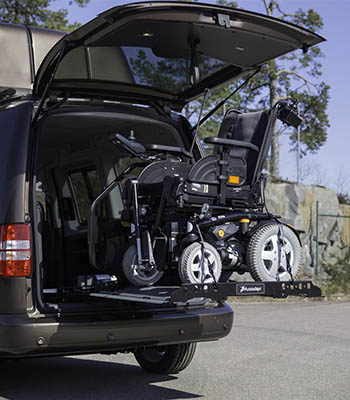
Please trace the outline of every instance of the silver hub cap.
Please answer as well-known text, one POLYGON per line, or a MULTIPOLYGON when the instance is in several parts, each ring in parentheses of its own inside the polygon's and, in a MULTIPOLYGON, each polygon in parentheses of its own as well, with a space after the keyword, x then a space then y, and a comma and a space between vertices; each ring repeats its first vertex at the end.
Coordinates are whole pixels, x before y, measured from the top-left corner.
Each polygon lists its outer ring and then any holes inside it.
POLYGON ((285 236, 284 241, 284 246, 280 246, 278 242, 278 238, 277 234, 276 234, 269 237, 264 243, 262 252, 261 256, 264 267, 268 275, 275 279, 280 280, 285 280, 289 275, 287 268, 287 259, 288 257, 290 267, 292 267, 294 260, 294 252, 291 244, 285 236), (280 248, 280 255, 279 252, 279 246, 280 248))
POLYGON ((213 277, 210 271, 209 265, 210 266, 215 277, 218 275, 218 265, 217 260, 214 254, 210 250, 204 249, 204 259, 201 263, 202 257, 202 249, 200 248, 194 252, 191 261, 190 272, 194 280, 193 284, 194 283, 209 283, 213 282, 213 277))

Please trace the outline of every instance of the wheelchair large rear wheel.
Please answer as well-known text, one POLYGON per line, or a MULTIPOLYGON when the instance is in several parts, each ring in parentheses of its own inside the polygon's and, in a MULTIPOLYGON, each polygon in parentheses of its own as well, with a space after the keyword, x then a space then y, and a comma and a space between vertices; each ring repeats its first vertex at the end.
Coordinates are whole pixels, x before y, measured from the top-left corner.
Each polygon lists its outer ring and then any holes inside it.
POLYGON ((215 282, 219 281, 222 269, 222 264, 220 256, 215 248, 208 243, 204 242, 204 253, 201 243, 195 242, 185 248, 180 258, 178 268, 180 279, 185 283, 190 283, 194 284, 199 283, 213 283, 215 278, 215 282))
POLYGON ((156 267, 139 266, 137 263, 137 251, 135 245, 131 245, 127 250, 124 255, 122 263, 123 272, 128 281, 132 284, 139 287, 149 286, 155 284, 163 275, 163 271, 156 270, 156 267))
POLYGON ((302 253, 300 244, 296 235, 288 226, 275 224, 265 224, 253 234, 249 242, 247 252, 247 260, 250 267, 250 273, 255 281, 290 281, 291 277, 288 271, 288 262, 294 279, 299 271, 302 263, 302 253), (283 247, 279 241, 279 229, 283 229, 283 247))

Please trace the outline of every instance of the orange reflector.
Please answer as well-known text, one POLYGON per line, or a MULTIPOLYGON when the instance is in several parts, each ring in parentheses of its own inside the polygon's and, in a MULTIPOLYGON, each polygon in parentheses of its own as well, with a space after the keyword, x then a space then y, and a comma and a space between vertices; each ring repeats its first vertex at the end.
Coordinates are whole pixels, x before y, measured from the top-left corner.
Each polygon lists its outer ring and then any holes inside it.
POLYGON ((228 184, 238 184, 240 183, 240 179, 239 176, 229 176, 228 182, 230 183, 228 184))
POLYGON ((246 218, 243 218, 238 222, 243 223, 249 223, 250 221, 250 220, 246 218))
POLYGON ((16 224, 14 225, 5 225, 1 226, 0 239, 0 276, 13 277, 23 277, 31 275, 31 263, 30 226, 25 224, 16 224))

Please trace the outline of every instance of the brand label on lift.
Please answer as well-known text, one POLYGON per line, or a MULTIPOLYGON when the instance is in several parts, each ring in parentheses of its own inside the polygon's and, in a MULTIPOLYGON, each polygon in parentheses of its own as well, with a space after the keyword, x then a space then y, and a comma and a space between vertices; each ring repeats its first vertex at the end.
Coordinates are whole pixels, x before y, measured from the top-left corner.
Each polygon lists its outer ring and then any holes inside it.
POLYGON ((265 294, 265 284, 263 283, 242 283, 236 285, 236 294, 237 296, 242 295, 244 295, 265 294))

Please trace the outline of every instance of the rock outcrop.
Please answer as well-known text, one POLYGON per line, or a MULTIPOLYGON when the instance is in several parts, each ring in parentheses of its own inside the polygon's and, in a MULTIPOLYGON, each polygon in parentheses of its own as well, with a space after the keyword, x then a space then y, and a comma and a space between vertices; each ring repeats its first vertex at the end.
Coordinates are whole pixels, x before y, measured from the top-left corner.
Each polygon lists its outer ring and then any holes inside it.
POLYGON ((336 257, 341 255, 341 248, 342 242, 350 246, 350 219, 338 218, 329 215, 341 216, 346 215, 350 215, 350 205, 340 205, 338 199, 337 194, 332 190, 322 187, 291 183, 278 183, 268 182, 265 193, 267 207, 270 213, 281 215, 283 221, 293 226, 299 232, 303 246, 304 264, 304 269, 306 273, 311 274, 315 273, 316 263, 316 204, 319 203, 318 234, 319 256, 320 263, 324 262, 331 263, 335 261, 336 257))

